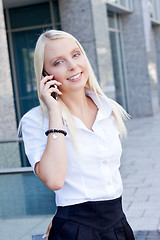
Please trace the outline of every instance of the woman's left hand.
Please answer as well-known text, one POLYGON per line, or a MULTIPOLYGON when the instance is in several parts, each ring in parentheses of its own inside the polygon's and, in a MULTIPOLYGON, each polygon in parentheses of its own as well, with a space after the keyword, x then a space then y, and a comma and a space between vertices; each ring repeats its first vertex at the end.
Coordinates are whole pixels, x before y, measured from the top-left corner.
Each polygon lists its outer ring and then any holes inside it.
POLYGON ((52 225, 52 221, 51 221, 48 226, 46 234, 43 235, 42 238, 48 238, 52 225))

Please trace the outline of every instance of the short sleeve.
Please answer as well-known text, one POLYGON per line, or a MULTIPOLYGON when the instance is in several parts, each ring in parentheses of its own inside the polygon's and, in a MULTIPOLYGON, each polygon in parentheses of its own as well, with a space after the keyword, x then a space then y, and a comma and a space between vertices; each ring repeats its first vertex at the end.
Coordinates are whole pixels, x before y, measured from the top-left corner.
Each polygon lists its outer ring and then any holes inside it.
POLYGON ((42 115, 40 111, 37 111, 37 109, 32 109, 34 110, 30 110, 27 114, 25 114, 21 120, 21 128, 23 140, 24 142, 25 152, 32 167, 35 174, 35 164, 40 161, 41 158, 45 149, 47 142, 47 138, 45 135, 45 127, 44 127, 42 115))

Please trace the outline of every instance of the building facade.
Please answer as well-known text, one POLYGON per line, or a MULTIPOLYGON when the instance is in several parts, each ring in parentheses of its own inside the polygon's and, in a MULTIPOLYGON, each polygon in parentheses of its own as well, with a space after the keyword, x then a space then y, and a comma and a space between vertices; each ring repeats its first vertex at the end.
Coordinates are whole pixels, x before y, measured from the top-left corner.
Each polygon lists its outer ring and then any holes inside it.
MULTIPOLYGON (((129 113, 133 117, 140 117, 151 116, 158 113, 160 109, 160 46, 159 42, 160 36, 160 0, 49 0, 26 0, 22 1, 18 0, 11 1, 7 0, 0 0, 0 131, 0 186, 4 179, 9 179, 14 183, 12 188, 19 189, 22 197, 20 200, 21 210, 19 214, 45 214, 50 212, 50 208, 44 208, 37 205, 28 210, 27 205, 34 191, 36 199, 41 194, 35 191, 38 185, 45 193, 44 186, 37 180, 35 186, 32 180, 34 177, 29 166, 28 160, 25 156, 22 140, 17 138, 17 130, 18 124, 23 114, 33 107, 39 104, 37 96, 35 76, 33 66, 33 57, 35 44, 37 39, 41 32, 47 29, 60 29, 68 32, 74 35, 82 44, 89 58, 101 87, 107 96, 117 100, 129 113), (33 183, 31 191, 29 196, 25 179, 29 179, 29 182, 33 183)), ((7 212, 1 211, 0 216, 7 216, 7 212)), ((18 197, 15 196, 16 202, 18 197)))

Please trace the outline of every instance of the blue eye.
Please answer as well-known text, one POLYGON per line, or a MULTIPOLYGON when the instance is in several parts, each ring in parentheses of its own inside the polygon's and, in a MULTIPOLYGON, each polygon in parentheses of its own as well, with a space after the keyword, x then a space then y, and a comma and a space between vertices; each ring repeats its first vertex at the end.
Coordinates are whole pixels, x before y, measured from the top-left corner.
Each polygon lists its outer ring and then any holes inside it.
POLYGON ((77 57, 81 55, 80 52, 77 52, 73 54, 73 57, 77 57))
POLYGON ((53 64, 56 66, 61 64, 62 62, 63 64, 63 60, 58 60, 60 61, 57 61, 53 64))

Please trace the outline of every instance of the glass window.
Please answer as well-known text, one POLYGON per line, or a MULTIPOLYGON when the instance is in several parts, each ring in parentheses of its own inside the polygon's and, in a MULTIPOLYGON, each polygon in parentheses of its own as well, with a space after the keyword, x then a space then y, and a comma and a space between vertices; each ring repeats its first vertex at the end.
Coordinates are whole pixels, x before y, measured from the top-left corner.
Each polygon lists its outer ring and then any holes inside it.
POLYGON ((0 196, 4 196, 0 198, 0 219, 6 219, 20 217, 24 217, 36 215, 45 215, 49 214, 50 215, 55 213, 56 209, 54 198, 54 192, 49 190, 33 173, 26 173, 22 174, 18 173, 16 174, 0 174, 0 196))
POLYGON ((116 101, 120 104, 126 109, 127 108, 127 104, 125 94, 125 86, 124 82, 125 82, 124 76, 124 72, 122 55, 121 38, 121 34, 119 26, 119 19, 118 15, 112 12, 108 11, 109 24, 109 28, 110 40, 112 57, 112 61, 114 76, 114 80, 116 91, 116 101))
POLYGON ((54 1, 53 3, 53 7, 52 11, 53 9, 53 14, 56 27, 58 25, 60 25, 60 19, 59 8, 58 1, 54 1))
POLYGON ((116 20, 114 16, 114 13, 110 11, 108 11, 108 22, 109 28, 114 28, 115 30, 116 26, 116 20))
POLYGON ((160 21, 160 0, 148 0, 148 4, 150 12, 151 19, 152 18, 156 20, 160 21))
MULTIPOLYGON (((16 107, 17 126, 20 119, 27 111, 36 106, 39 105, 39 102, 37 94, 37 87, 35 75, 34 70, 34 50, 36 42, 40 34, 45 30, 51 28, 60 29, 60 19, 58 5, 58 1, 53 0, 52 4, 47 3, 17 8, 6 10, 5 16, 9 16, 5 18, 7 22, 6 27, 11 26, 11 30, 7 28, 9 45, 10 58, 12 76, 14 93, 15 109, 16 107), (53 19, 54 23, 50 21, 53 19)), ((9 163, 4 168, 13 167, 18 167, 29 166, 29 163, 24 153, 24 147, 22 142, 17 142, 10 145, 13 146, 8 153, 14 156, 13 152, 15 148, 15 152, 19 150, 19 157, 14 158, 14 162, 13 166, 9 163)), ((6 143, 1 146, 7 146, 6 143)), ((2 162, 4 163, 4 157, 2 162)))
POLYGON ((39 36, 43 29, 36 29, 32 30, 15 32, 12 33, 13 46, 14 50, 14 57, 16 64, 15 66, 17 79, 17 84, 19 96, 18 102, 20 109, 21 113, 21 117, 23 115, 29 110, 33 107, 39 104, 38 98, 37 95, 37 86, 35 77, 33 61, 34 61, 34 49, 37 39, 38 35, 39 36))
POLYGON ((16 28, 20 28, 39 25, 43 25, 46 24, 51 23, 51 18, 50 14, 49 5, 48 3, 44 3, 44 4, 35 5, 24 7, 10 9, 9 12, 10 18, 11 28, 15 29, 16 28))

